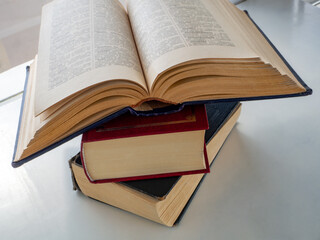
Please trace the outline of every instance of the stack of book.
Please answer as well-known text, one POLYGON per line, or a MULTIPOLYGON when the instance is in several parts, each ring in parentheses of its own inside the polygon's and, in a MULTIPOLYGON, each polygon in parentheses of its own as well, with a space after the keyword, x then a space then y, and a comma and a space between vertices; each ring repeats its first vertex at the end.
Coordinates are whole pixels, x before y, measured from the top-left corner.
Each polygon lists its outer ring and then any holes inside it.
POLYGON ((209 167, 239 117, 241 108, 239 103, 218 103, 216 104, 206 104, 206 112, 203 105, 189 106, 177 113, 152 117, 135 117, 128 115, 124 115, 119 118, 83 134, 81 153, 69 160, 75 190, 79 190, 89 197, 112 205, 165 225, 172 226, 179 218, 191 199, 205 173, 209 172, 209 167), (210 126, 207 128, 207 118, 210 126), (206 131, 202 130, 205 126, 206 131))
POLYGON ((310 95, 312 91, 300 78, 246 12, 241 11, 227 0, 129 0, 126 7, 116 0, 72 0, 54 0, 43 8, 38 53, 28 70, 12 166, 17 167, 77 136, 84 133, 81 155, 73 158, 70 165, 74 174, 75 184, 86 195, 153 220, 170 226, 177 220, 199 183, 203 174, 209 171, 209 165, 234 125, 240 112, 239 101, 267 99, 310 95), (140 116, 129 121, 131 115, 140 116), (203 117, 205 104, 207 118, 203 117))

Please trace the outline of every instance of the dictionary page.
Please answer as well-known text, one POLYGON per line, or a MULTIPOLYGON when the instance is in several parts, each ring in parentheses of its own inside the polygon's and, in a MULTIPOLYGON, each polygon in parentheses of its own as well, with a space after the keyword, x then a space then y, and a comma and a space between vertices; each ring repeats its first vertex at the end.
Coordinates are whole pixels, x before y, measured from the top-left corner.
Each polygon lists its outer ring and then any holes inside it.
POLYGON ((93 85, 106 81, 121 79, 122 80, 128 80, 137 84, 147 91, 147 89, 131 30, 129 20, 126 12, 123 7, 118 1, 110 0, 56 0, 43 8, 38 55, 38 69, 36 83, 35 115, 37 115, 56 103, 75 93, 93 85))
POLYGON ((240 36, 239 30, 234 26, 230 25, 228 19, 220 13, 219 9, 214 8, 210 0, 186 0, 182 1, 178 0, 133 0, 128 2, 127 8, 134 36, 149 88, 151 89, 154 81, 159 74, 173 66, 187 61, 212 58, 254 58, 258 56, 240 36))

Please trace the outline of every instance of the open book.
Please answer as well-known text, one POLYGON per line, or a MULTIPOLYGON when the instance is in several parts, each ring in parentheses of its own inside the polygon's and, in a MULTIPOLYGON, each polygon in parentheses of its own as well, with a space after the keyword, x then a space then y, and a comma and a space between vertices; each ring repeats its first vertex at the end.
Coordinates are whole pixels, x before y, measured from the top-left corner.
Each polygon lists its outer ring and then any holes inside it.
POLYGON ((43 8, 38 54, 32 66, 26 91, 14 158, 12 166, 18 166, 20 160, 32 157, 38 152, 56 143, 94 123, 127 107, 142 109, 151 109, 158 106, 159 101, 164 104, 177 104, 187 102, 211 100, 221 101, 226 99, 244 100, 304 95, 310 94, 311 90, 306 86, 254 24, 247 15, 226 0, 137 0, 129 1, 125 9, 117 0, 99 0, 81 1, 55 0, 43 8))

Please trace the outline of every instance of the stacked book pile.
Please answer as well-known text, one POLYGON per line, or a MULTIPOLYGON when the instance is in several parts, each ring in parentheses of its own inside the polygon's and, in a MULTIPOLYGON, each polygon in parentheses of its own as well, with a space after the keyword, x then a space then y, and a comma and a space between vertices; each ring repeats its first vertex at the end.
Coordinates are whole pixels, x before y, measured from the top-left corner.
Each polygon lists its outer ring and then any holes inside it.
POLYGON ((171 226, 179 220, 191 199, 205 173, 209 172, 209 167, 240 115, 240 103, 226 103, 188 106, 179 112, 155 117, 139 117, 128 114, 113 120, 97 128, 83 134, 81 153, 76 156, 69 161, 75 190, 79 190, 90 197, 136 214, 165 225, 171 226))
POLYGON ((210 171, 210 165, 240 115, 240 101, 268 99, 309 95, 313 92, 301 79, 246 12, 241 11, 227 0, 129 0, 125 6, 116 0, 54 0, 43 8, 38 53, 28 70, 12 166, 16 168, 76 136, 83 134, 80 154, 71 159, 70 163, 75 187, 90 197, 166 225, 171 226, 179 219, 199 184, 204 174, 210 171))

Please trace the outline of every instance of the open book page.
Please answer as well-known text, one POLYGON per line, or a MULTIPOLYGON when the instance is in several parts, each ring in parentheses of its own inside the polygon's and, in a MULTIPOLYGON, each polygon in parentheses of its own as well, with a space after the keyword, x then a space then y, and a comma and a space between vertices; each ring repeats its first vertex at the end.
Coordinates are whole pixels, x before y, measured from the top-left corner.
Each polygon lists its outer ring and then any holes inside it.
POLYGON ((131 30, 129 21, 126 12, 122 6, 118 1, 108 0, 90 0, 86 1, 78 0, 57 0, 44 7, 42 15, 42 21, 40 33, 38 68, 36 84, 36 99, 35 114, 37 115, 54 104, 76 92, 98 83, 108 80, 119 79, 129 80, 147 89, 131 30))
POLYGON ((247 43, 238 37, 239 33, 237 28, 229 24, 227 18, 222 15, 219 10, 212 7, 209 0, 186 0, 182 1, 176 0, 133 0, 128 2, 128 13, 131 23, 135 39, 147 80, 148 86, 151 87, 158 74, 173 66, 183 62, 197 59, 216 58, 253 58, 257 56, 247 43))
POLYGON ((225 9, 224 11, 228 16, 229 20, 235 22, 233 23, 239 25, 239 29, 241 30, 242 36, 249 44, 259 56, 263 62, 267 63, 271 63, 282 75, 288 75, 304 92, 305 88, 301 84, 296 78, 292 72, 280 57, 274 50, 271 46, 266 39, 248 17, 246 13, 233 6, 229 1, 211 1, 211 5, 218 5, 213 7, 218 7, 221 9, 225 9))

